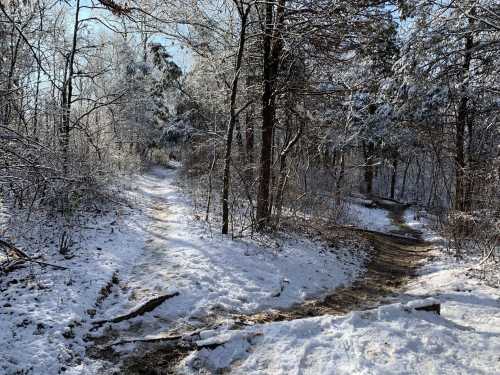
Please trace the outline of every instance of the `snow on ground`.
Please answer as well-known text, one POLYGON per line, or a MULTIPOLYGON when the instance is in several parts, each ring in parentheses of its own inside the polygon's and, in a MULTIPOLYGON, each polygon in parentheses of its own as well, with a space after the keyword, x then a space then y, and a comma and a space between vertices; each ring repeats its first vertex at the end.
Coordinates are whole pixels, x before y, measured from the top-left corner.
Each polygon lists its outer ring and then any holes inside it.
MULTIPOLYGON (((104 317, 112 317, 137 305, 138 300, 144 300, 153 295, 178 291, 179 295, 158 307, 149 317, 149 333, 155 329, 166 329, 165 321, 177 323, 179 319, 186 321, 200 319, 212 314, 237 313, 250 313, 272 308, 285 308, 309 298, 326 295, 338 286, 349 283, 362 272, 365 255, 364 250, 342 249, 328 249, 322 243, 292 236, 274 238, 270 247, 264 247, 249 239, 231 240, 215 232, 211 233, 204 224, 193 219, 192 208, 188 199, 173 183, 175 171, 155 168, 150 174, 136 181, 141 190, 156 201, 151 213, 157 221, 149 230, 144 258, 139 261, 130 274, 128 287, 131 293, 128 304, 122 306, 114 304, 104 313, 104 317)), ((125 327, 135 321, 129 321, 121 325, 125 327)))
MULTIPOLYGON (((86 217, 77 225, 82 231, 73 237, 76 242, 71 251, 72 257, 57 253, 61 224, 38 218, 23 224, 21 217, 10 216, 5 208, 0 207, 2 230, 14 225, 16 230, 3 233, 31 255, 68 268, 59 270, 32 265, 0 277, 0 374, 98 374, 99 364, 85 357, 86 339, 93 320, 112 317, 126 312, 152 296, 176 291, 180 294, 144 316, 116 326, 123 329, 140 324, 147 326, 140 333, 155 333, 214 314, 225 316, 235 312, 249 313, 270 308, 286 307, 310 297, 320 297, 335 288, 360 276, 365 253, 359 249, 353 256, 353 249, 328 250, 319 242, 284 235, 263 246, 252 240, 231 240, 207 229, 206 225, 194 218, 190 202, 174 183, 175 170, 155 169, 150 173, 135 177, 128 195, 135 207, 114 209, 105 214, 86 217)), ((228 367, 236 374, 500 374, 500 292, 468 277, 465 270, 472 265, 457 264, 439 253, 439 261, 431 262, 397 299, 397 303, 366 312, 355 312, 343 317, 328 316, 252 326, 240 331, 229 331, 225 328, 203 332, 200 345, 223 343, 214 350, 205 349, 192 353, 184 362, 182 370, 187 373, 210 373, 228 367), (414 302, 431 296, 442 303, 442 316, 412 310, 414 302)), ((374 230, 394 230, 385 210, 372 209, 353 203, 350 210, 355 224, 374 230)), ((404 215, 410 226, 424 231, 429 239, 432 235, 410 210, 404 215)))
MULTIPOLYGON (((500 290, 486 285, 483 281, 472 276, 477 273, 468 272, 477 262, 458 262, 445 252, 441 246, 433 250, 434 259, 422 268, 417 278, 411 281, 402 293, 389 299, 394 303, 370 311, 354 312, 342 317, 326 316, 252 326, 240 331, 231 331, 224 327, 202 333, 198 345, 205 348, 191 353, 179 367, 183 374, 207 374, 225 371, 232 374, 271 374, 275 375, 286 374, 365 374, 369 375, 386 374, 451 374, 456 375, 483 374, 487 375, 500 374, 500 290), (439 302, 441 306, 441 315, 423 311, 414 311, 416 306, 439 302), (220 344, 214 350, 211 344, 220 344)), ((407 210, 405 217, 411 227, 423 231, 424 239, 442 239, 428 227, 426 222, 414 214, 411 210, 407 210)))
MULTIPOLYGON (((458 262, 449 258, 441 252, 438 255, 440 259, 424 266, 420 271, 419 277, 408 285, 407 289, 400 299, 405 300, 431 295, 439 299, 442 304, 442 314, 455 323, 478 331, 493 332, 500 335, 500 290, 487 285, 485 281, 477 279, 472 271, 477 265, 477 261, 458 262)), ((500 355, 499 358, 498 369, 500 375, 500 355)), ((496 338, 500 340, 500 336, 496 338)))
POLYGON ((0 374, 57 374, 68 369, 67 373, 80 374, 84 368, 81 364, 86 343, 82 340, 89 322, 97 307, 96 302, 102 296, 101 289, 110 282, 114 273, 119 276, 131 267, 144 244, 143 225, 144 216, 129 209, 118 209, 103 215, 99 214, 82 218, 79 226, 81 230, 77 235, 74 228, 69 229, 77 243, 72 247, 69 257, 58 253, 59 237, 64 227, 50 218, 34 217, 28 222, 24 221, 24 212, 18 212, 8 220, 4 220, 3 234, 27 253, 48 262, 67 267, 67 271, 33 265, 0 276, 0 374))
POLYGON ((240 331, 210 331, 202 335, 203 339, 198 344, 202 346, 214 343, 225 343, 213 350, 202 349, 188 356, 182 365, 182 371, 186 374, 212 373, 231 367, 231 374, 305 374, 452 374, 456 375, 485 374, 500 374, 500 290, 481 285, 478 281, 467 277, 462 267, 449 261, 428 266, 420 276, 399 299, 406 302, 387 305, 371 311, 349 313, 344 317, 327 316, 253 326, 240 331), (441 304, 441 316, 429 312, 412 310, 416 306, 438 300, 441 304), (434 297, 429 300, 423 299, 429 295, 434 297))
POLYGON ((429 217, 426 216, 425 212, 419 211, 411 208, 405 210, 404 215, 405 224, 409 227, 422 233, 422 239, 426 241, 442 243, 445 240, 439 235, 431 228, 432 222, 429 217))
MULTIPOLYGON (((4 224, 5 235, 32 256, 63 266, 69 270, 57 270, 34 265, 0 276, 0 344, 0 374, 94 374, 99 373, 98 364, 84 356, 92 320, 113 317, 135 307, 151 296, 177 291, 180 295, 167 301, 153 312, 130 322, 145 321, 150 332, 175 325, 178 320, 200 319, 213 312, 252 312, 271 307, 285 307, 313 296, 320 296, 344 283, 348 283, 360 274, 365 253, 359 249, 354 256, 350 249, 327 250, 321 243, 290 236, 273 240, 272 246, 264 247, 254 241, 232 240, 209 231, 206 226, 194 219, 190 202, 174 184, 175 170, 155 169, 151 173, 135 177, 127 194, 134 204, 134 208, 114 209, 106 214, 85 217, 71 229, 76 243, 71 250, 71 256, 63 256, 57 251, 62 225, 49 219, 35 218, 25 224, 14 214, 4 224), (76 227, 82 230, 76 236, 76 227)), ((122 323, 120 328, 126 328, 129 323, 122 323)))
POLYGON ((383 232, 388 232, 399 229, 396 225, 394 225, 388 215, 388 211, 380 208, 369 208, 355 201, 346 202, 346 211, 347 216, 345 220, 345 224, 349 224, 364 229, 383 232))

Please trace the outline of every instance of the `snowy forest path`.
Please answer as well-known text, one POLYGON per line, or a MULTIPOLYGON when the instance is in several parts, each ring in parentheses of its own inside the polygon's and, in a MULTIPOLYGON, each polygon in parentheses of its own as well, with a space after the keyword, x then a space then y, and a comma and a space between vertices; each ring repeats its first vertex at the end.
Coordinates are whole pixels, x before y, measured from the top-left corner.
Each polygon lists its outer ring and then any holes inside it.
POLYGON ((214 316, 208 317, 206 325, 201 327, 186 327, 185 331, 176 330, 156 336, 150 340, 146 338, 142 344, 145 348, 140 354, 126 359, 122 368, 124 374, 158 373, 165 374, 174 374, 176 365, 192 351, 198 349, 196 342, 200 338, 199 332, 226 324, 228 318, 232 321, 230 329, 240 329, 246 326, 256 324, 264 324, 276 321, 291 320, 324 315, 342 315, 353 311, 370 309, 385 304, 394 302, 398 294, 402 293, 407 282, 416 276, 416 271, 430 256, 430 252, 433 248, 432 244, 421 240, 421 233, 407 226, 404 219, 405 205, 374 199, 376 207, 386 209, 392 222, 398 229, 385 233, 350 227, 342 228, 325 225, 315 228, 325 241, 331 240, 342 230, 355 232, 368 240, 373 246, 371 257, 366 266, 366 272, 351 285, 339 288, 322 300, 310 300, 285 309, 268 310, 249 315, 241 314, 214 316))
MULTIPOLYGON (((429 256, 433 245, 422 240, 419 232, 406 225, 404 219, 405 205, 381 199, 372 198, 373 207, 385 209, 396 229, 385 233, 350 227, 331 226, 325 223, 314 225, 314 230, 327 243, 334 242, 340 230, 363 237, 372 245, 372 252, 366 266, 366 272, 350 285, 337 288, 325 298, 307 300, 285 309, 269 309, 251 314, 240 314, 227 311, 213 312, 197 321, 182 318, 174 321, 159 319, 148 319, 132 325, 124 330, 117 327, 109 327, 102 337, 95 339, 96 346, 91 351, 90 356, 121 362, 121 371, 125 374, 159 373, 164 374, 175 373, 175 365, 192 351, 197 349, 196 341, 200 339, 199 332, 229 324, 231 329, 239 329, 249 325, 304 318, 325 315, 342 315, 352 311, 370 309, 392 301, 388 298, 402 292, 406 283, 415 275, 418 268, 429 256), (122 358, 115 349, 127 343, 135 343, 140 349, 132 355, 122 358)), ((170 231, 175 230, 175 224, 169 216, 171 211, 176 209, 172 186, 163 186, 161 180, 166 177, 151 175, 151 184, 144 192, 150 196, 150 205, 146 209, 150 216, 151 222, 148 231, 151 237, 146 240, 144 255, 134 267, 128 281, 129 291, 130 307, 136 306, 138 301, 169 291, 169 283, 176 274, 165 272, 162 262, 174 263, 183 261, 169 247, 170 231)), ((165 304, 174 303, 173 299, 165 304)))
POLYGON ((240 321, 244 324, 298 319, 329 314, 334 315, 346 314, 352 311, 375 308, 381 305, 393 302, 391 296, 395 298, 403 291, 406 284, 416 273, 422 264, 430 258, 430 253, 434 248, 432 244, 423 240, 419 231, 410 227, 405 223, 404 215, 407 205, 391 202, 385 200, 373 199, 375 206, 387 210, 391 221, 398 229, 386 233, 352 227, 343 227, 324 225, 315 225, 316 231, 322 235, 323 240, 328 241, 334 238, 339 230, 356 232, 368 240, 373 247, 370 259, 366 265, 366 272, 351 285, 339 288, 322 300, 310 300, 286 310, 272 310, 250 316, 240 316, 240 321))

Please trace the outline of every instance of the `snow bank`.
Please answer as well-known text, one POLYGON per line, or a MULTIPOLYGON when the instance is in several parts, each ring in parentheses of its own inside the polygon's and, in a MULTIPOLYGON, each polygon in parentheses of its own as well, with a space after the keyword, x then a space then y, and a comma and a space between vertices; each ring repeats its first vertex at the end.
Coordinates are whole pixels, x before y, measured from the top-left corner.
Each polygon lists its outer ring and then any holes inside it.
POLYGON ((421 269, 419 276, 408 285, 404 292, 393 299, 399 302, 368 311, 351 313, 343 317, 327 316, 253 326, 240 331, 229 331, 225 328, 207 333, 210 342, 225 343, 212 350, 204 348, 191 354, 180 366, 184 374, 210 373, 225 370, 233 374, 312 374, 438 374, 500 374, 500 290, 487 286, 479 280, 469 276, 467 271, 472 265, 459 264, 435 250, 433 255, 439 255, 440 259, 428 264, 421 269), (415 309, 428 304, 441 304, 441 315, 415 309))
MULTIPOLYGON (((450 321, 446 315, 440 316, 433 313, 415 310, 411 308, 430 301, 414 301, 410 305, 396 304, 365 312, 355 312, 340 318, 328 316, 254 326, 237 333, 221 332, 220 337, 211 338, 226 343, 213 350, 205 349, 192 353, 181 366, 184 374, 197 374, 204 370, 213 373, 231 366, 231 374, 284 374, 414 374, 418 373, 435 374, 493 374, 499 372, 500 335, 494 331, 493 325, 478 330, 450 321)), ((490 298, 476 304, 483 307, 488 304, 495 304, 496 315, 500 313, 500 305, 497 299, 490 298)))
MULTIPOLYGON (((69 230, 75 243, 66 257, 58 253, 58 239, 64 228, 62 223, 49 218, 33 216, 27 223, 22 215, 11 216, 8 220, 3 220, 3 231, 19 246, 29 254, 58 265, 65 266, 67 271, 33 265, 0 276, 0 375, 23 374, 50 375, 64 372, 68 374, 99 373, 92 369, 93 364, 85 363, 85 349, 87 345, 84 338, 88 331, 93 316, 99 308, 98 300, 103 297, 103 291, 115 274, 119 281, 134 264, 144 245, 144 233, 145 217, 140 209, 121 208, 112 210, 106 214, 90 215, 79 217, 79 231, 73 228, 69 230)), ((111 289, 119 289, 120 285, 110 284, 111 289)))
POLYGON ((405 300, 430 295, 436 296, 441 302, 441 313, 456 324, 467 327, 473 330, 488 332, 494 332, 500 335, 500 290, 489 286, 476 278, 469 275, 468 270, 474 267, 474 263, 459 263, 447 257, 443 254, 439 254, 441 259, 425 266, 420 271, 420 275, 416 280, 409 284, 400 299, 405 300))

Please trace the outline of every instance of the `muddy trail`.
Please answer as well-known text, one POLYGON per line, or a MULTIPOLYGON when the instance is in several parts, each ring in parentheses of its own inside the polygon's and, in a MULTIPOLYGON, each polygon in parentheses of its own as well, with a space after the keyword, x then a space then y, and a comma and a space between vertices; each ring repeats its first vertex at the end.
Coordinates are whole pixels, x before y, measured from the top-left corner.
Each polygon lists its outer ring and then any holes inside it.
POLYGON ((384 233, 362 229, 333 226, 316 226, 316 230, 322 234, 322 238, 327 241, 335 237, 341 231, 361 236, 371 244, 372 250, 370 259, 366 265, 366 271, 361 278, 347 286, 339 288, 322 300, 313 300, 304 302, 286 310, 276 311, 267 311, 250 316, 240 317, 240 321, 245 324, 289 320, 325 315, 339 315, 348 313, 352 311, 369 309, 393 302, 389 297, 397 295, 411 278, 416 276, 417 269, 430 257, 431 244, 421 240, 421 233, 405 225, 403 217, 406 205, 391 202, 384 200, 375 200, 376 207, 388 210, 391 221, 399 228, 388 233, 384 233))
POLYGON ((422 240, 419 232, 405 225, 404 212, 408 206, 387 200, 373 198, 370 207, 382 208, 388 211, 392 222, 397 228, 388 233, 383 233, 351 227, 330 226, 326 224, 304 224, 308 231, 320 236, 326 243, 334 243, 338 235, 354 237, 367 242, 371 245, 370 259, 366 265, 366 271, 360 279, 347 286, 336 289, 325 298, 307 301, 282 310, 269 310, 249 315, 223 313, 219 316, 209 316, 200 324, 180 327, 175 330, 162 333, 153 337, 146 337, 120 341, 121 335, 111 329, 102 337, 95 340, 95 346, 88 353, 91 357, 105 359, 120 366, 120 373, 133 375, 146 374, 156 375, 163 374, 176 374, 175 369, 179 362, 191 352, 200 348, 196 344, 201 331, 215 328, 230 321, 230 329, 239 329, 249 325, 297 319, 325 315, 342 315, 352 311, 369 309, 393 302, 397 295, 402 292, 407 282, 416 276, 416 271, 430 256, 432 245, 422 240), (133 342, 136 347, 133 354, 122 357, 114 348, 133 342))

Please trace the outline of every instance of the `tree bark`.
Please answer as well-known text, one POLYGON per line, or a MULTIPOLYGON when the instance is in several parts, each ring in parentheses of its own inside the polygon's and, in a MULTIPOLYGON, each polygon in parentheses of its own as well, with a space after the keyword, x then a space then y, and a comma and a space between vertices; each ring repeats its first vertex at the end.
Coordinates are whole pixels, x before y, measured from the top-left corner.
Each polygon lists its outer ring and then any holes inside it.
MULTIPOLYGON (((251 104, 245 113, 245 141, 246 161, 249 165, 247 169, 248 171, 248 176, 252 177, 252 171, 251 166, 254 161, 254 125, 253 120, 254 108, 251 104)), ((250 77, 247 76, 246 80, 247 92, 249 91, 248 88, 250 85, 250 77)))
POLYGON ((269 221, 270 193, 272 156, 272 146, 275 110, 275 103, 274 86, 279 67, 279 59, 282 49, 281 33, 284 25, 284 12, 286 0, 278 0, 275 17, 274 16, 274 2, 270 1, 265 4, 265 30, 263 36, 263 83, 262 106, 262 125, 261 129, 262 137, 260 160, 259 182, 257 200, 257 212, 256 217, 258 230, 262 230, 269 221), (273 25, 273 18, 276 19, 273 25))
POLYGON ((397 177, 398 160, 397 156, 395 156, 393 157, 392 166, 391 184, 390 189, 390 198, 393 199, 395 198, 395 188, 397 177))
MULTIPOLYGON (((469 204, 465 200, 465 174, 466 164, 464 155, 465 141, 465 128, 469 120, 468 105, 469 98, 467 92, 469 85, 468 83, 470 71, 470 66, 472 57, 473 39, 472 30, 470 30, 465 39, 465 52, 462 70, 462 95, 459 104, 457 114, 455 144, 456 148, 455 161, 456 174, 454 207, 457 210, 463 211, 469 204)), ((469 29, 471 29, 474 23, 474 19, 469 16, 469 29)), ((474 8, 472 8, 471 13, 474 14, 474 8)))
POLYGON ((365 159, 364 176, 364 181, 365 185, 364 187, 365 193, 369 195, 372 194, 373 188, 374 167, 373 162, 374 164, 374 155, 375 147, 373 141, 368 141, 368 143, 363 142, 363 150, 365 159))
POLYGON ((241 21, 241 25, 239 37, 239 43, 235 67, 235 72, 231 87, 230 106, 229 110, 230 114, 226 134, 226 143, 224 161, 223 187, 222 198, 222 233, 227 235, 229 224, 229 199, 230 177, 231 152, 233 135, 235 124, 237 119, 236 106, 236 102, 239 76, 243 57, 246 33, 247 19, 250 9, 249 5, 244 11, 243 8, 238 8, 241 21))
MULTIPOLYGON (((337 207, 339 207, 341 202, 341 195, 342 185, 345 173, 345 157, 344 152, 341 148, 341 150, 334 152, 339 154, 338 158, 340 159, 339 162, 340 163, 339 168, 339 172, 336 180, 335 191, 335 202, 337 207)), ((338 157, 334 154, 336 159, 338 157)))
POLYGON ((410 159, 408 159, 408 160, 405 167, 401 189, 399 196, 399 200, 401 201, 404 197, 405 191, 406 186, 407 174, 410 164, 410 159))
POLYGON ((300 126, 296 134, 288 143, 283 149, 280 154, 280 170, 279 181, 278 183, 275 203, 276 207, 276 229, 279 225, 279 222, 281 217, 283 204, 283 195, 286 187, 287 179, 287 156, 294 146, 298 141, 302 134, 303 126, 303 121, 301 118, 300 126))
POLYGON ((76 5, 74 26, 72 40, 72 45, 67 64, 67 75, 66 75, 62 90, 62 119, 59 131, 59 138, 63 161, 63 172, 65 176, 68 170, 69 154, 69 141, 71 129, 70 119, 73 90, 74 62, 76 53, 79 24, 80 0, 77 0, 76 5))
POLYGON ((474 153, 474 136, 473 125, 471 117, 473 116, 471 112, 468 120, 467 125, 468 142, 467 147, 467 166, 465 180, 466 178, 466 186, 464 194, 464 209, 468 211, 473 208, 473 195, 475 183, 475 171, 476 165, 474 153))

